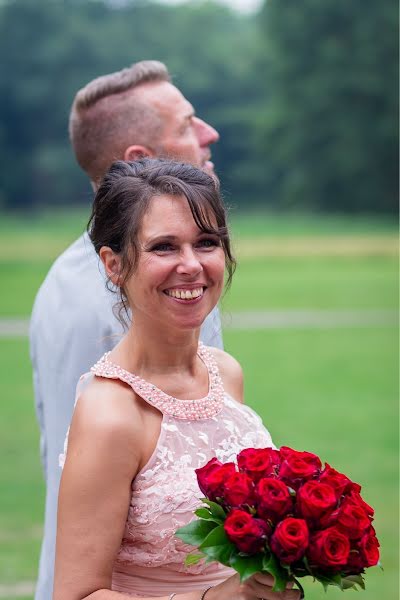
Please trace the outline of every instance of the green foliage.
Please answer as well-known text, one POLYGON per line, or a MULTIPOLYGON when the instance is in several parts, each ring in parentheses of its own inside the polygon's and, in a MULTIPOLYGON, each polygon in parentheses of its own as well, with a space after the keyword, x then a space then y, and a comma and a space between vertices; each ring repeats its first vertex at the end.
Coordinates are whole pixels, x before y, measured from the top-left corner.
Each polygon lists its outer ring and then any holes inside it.
POLYGON ((239 573, 241 581, 245 581, 255 574, 262 572, 270 574, 274 579, 273 592, 283 592, 289 582, 294 582, 301 592, 301 598, 304 598, 304 590, 298 579, 312 575, 314 579, 320 582, 326 591, 329 586, 335 586, 342 590, 360 587, 366 589, 362 575, 343 576, 339 573, 334 575, 311 573, 306 558, 304 558, 304 565, 297 566, 293 571, 290 566, 280 564, 279 560, 266 548, 262 552, 251 555, 246 555, 239 551, 226 535, 223 522, 226 516, 225 512, 221 506, 206 499, 202 500, 208 507, 196 509, 195 514, 200 518, 177 530, 176 535, 185 542, 197 548, 198 552, 190 553, 185 560, 185 565, 189 566, 195 564, 205 557, 208 562, 216 561, 224 565, 231 567, 239 573))
POLYGON ((245 16, 213 2, 191 2, 178 6, 159 5, 148 0, 122 2, 65 0, 10 0, 0 3, 0 54, 5 57, 0 85, 0 157, 3 167, 0 188, 0 208, 31 210, 41 206, 89 202, 93 194, 87 180, 74 161, 67 134, 68 112, 76 91, 93 78, 147 58, 161 59, 167 64, 176 82, 193 104, 198 112, 218 129, 222 138, 212 151, 228 202, 244 205, 265 204, 278 208, 315 208, 319 210, 390 213, 396 211, 397 169, 397 37, 396 33, 397 9, 394 0, 377 3, 372 0, 266 0, 261 15, 245 16))
MULTIPOLYGON (((74 162, 67 135, 68 113, 76 91, 94 77, 120 69, 142 59, 158 59, 166 63, 177 84, 194 104, 198 113, 212 122, 217 121, 233 98, 238 82, 247 72, 247 59, 253 44, 253 29, 250 18, 238 16, 227 8, 211 2, 174 6, 159 5, 146 0, 114 4, 105 0, 82 2, 75 0, 59 0, 40 2, 33 0, 12 0, 0 5, 0 53, 7 58, 0 85, 0 112, 2 116, 0 130, 0 155, 3 166, 3 177, 0 186, 0 204, 8 208, 34 208, 41 205, 78 203, 90 200, 91 190, 86 178, 74 162), (237 56, 232 57, 232 48, 236 48, 237 56)), ((217 156, 221 174, 229 169, 230 156, 225 153, 230 136, 223 136, 217 156)))
POLYGON ((229 566, 231 557, 236 548, 227 538, 223 524, 216 527, 211 531, 200 545, 199 550, 204 553, 209 561, 217 561, 225 565, 229 566))
POLYGON ((195 546, 200 545, 207 536, 213 529, 217 527, 217 523, 210 521, 196 520, 181 528, 177 534, 177 536, 181 539, 187 544, 195 546))
POLYGON ((266 166, 267 184, 272 202, 278 206, 305 206, 324 210, 397 212, 397 20, 398 6, 395 0, 378 3, 373 0, 284 0, 266 0, 261 16, 265 42, 266 102, 259 119, 259 148, 268 158, 266 166))
MULTIPOLYGON (((398 595, 398 329, 390 324, 375 327, 262 329, 243 331, 225 329, 224 334, 225 349, 240 361, 244 369, 246 402, 261 415, 276 444, 312 450, 363 486, 366 501, 376 509, 375 525, 380 541, 385 572, 371 568, 366 577, 366 590, 360 597, 364 600, 389 599, 398 595)), ((38 428, 34 413, 31 370, 27 339, 0 339, 1 379, 0 451, 3 458, 0 465, 0 581, 5 585, 36 579, 43 523, 44 487, 39 455, 38 428)), ((397 302, 397 263, 378 249, 378 254, 333 258, 327 255, 253 258, 242 261, 227 301, 232 310, 309 307, 386 309, 395 307, 397 302)), ((0 218, 0 277, 4 283, 0 300, 0 315, 28 316, 35 291, 55 256, 79 234, 85 221, 82 215, 74 220, 71 214, 17 222, 9 218, 0 218)), ((257 216, 236 217, 234 231, 237 238, 256 233, 259 239, 272 240, 283 251, 291 239, 307 238, 313 248, 317 233, 325 232, 328 240, 344 231, 351 240, 380 233, 394 235, 379 219, 369 221, 283 217, 257 216)), ((340 588, 329 586, 325 596, 321 586, 304 579, 307 600, 344 600, 340 588)))
POLYGON ((274 585, 273 590, 277 592, 281 592, 285 590, 287 582, 290 579, 287 572, 282 568, 275 556, 273 554, 269 555, 265 555, 263 558, 263 562, 262 564, 263 570, 271 574, 274 578, 274 585))

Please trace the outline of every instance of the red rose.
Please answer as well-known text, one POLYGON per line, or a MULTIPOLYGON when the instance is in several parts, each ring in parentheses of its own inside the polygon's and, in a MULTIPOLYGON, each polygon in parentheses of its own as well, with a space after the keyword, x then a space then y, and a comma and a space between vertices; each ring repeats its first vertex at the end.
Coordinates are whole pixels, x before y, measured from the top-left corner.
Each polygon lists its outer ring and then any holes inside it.
POLYGON ((257 483, 255 494, 256 494, 257 512, 259 516, 266 520, 270 519, 274 520, 285 515, 293 509, 293 501, 286 484, 277 479, 269 478, 263 478, 257 483))
POLYGON ((347 496, 339 508, 336 525, 349 539, 358 539, 371 527, 371 521, 364 509, 361 505, 355 503, 347 496))
POLYGON ((250 476, 256 484, 261 478, 275 474, 275 471, 280 463, 280 459, 279 452, 271 448, 259 449, 248 448, 243 450, 238 454, 237 459, 239 470, 250 476))
POLYGON ((332 468, 329 464, 325 463, 325 467, 320 476, 319 481, 326 484, 330 485, 335 491, 336 497, 338 499, 346 492, 351 490, 352 486, 357 485, 352 482, 348 477, 332 468))
POLYGON ((335 527, 329 527, 329 528, 318 532, 311 537, 307 555, 311 566, 314 566, 338 570, 346 564, 348 560, 350 551, 350 543, 347 537, 335 527))
POLYGON ((260 519, 255 518, 245 511, 238 509, 233 509, 225 521, 224 526, 225 531, 228 537, 236 546, 240 551, 249 554, 254 554, 261 550, 269 533, 270 529, 266 523, 260 519))
POLYGON ((351 546, 349 556, 346 564, 343 568, 343 572, 348 575, 351 574, 355 575, 356 574, 360 574, 364 569, 364 562, 359 550, 358 544, 357 546, 351 546))
POLYGON ((238 507, 245 504, 250 505, 254 505, 254 484, 250 477, 244 473, 235 473, 229 477, 224 484, 222 494, 223 499, 226 504, 232 507, 238 507))
MULTIPOLYGON (((346 498, 347 501, 352 503, 362 508, 365 512, 371 519, 371 521, 374 514, 374 509, 364 501, 358 491, 353 488, 346 498)), ((352 485, 356 485, 358 484, 354 484, 352 485)))
POLYGON ((357 575, 363 572, 364 568, 364 561, 360 553, 360 549, 358 544, 355 544, 350 547, 350 552, 349 557, 346 564, 343 568, 343 572, 347 575, 357 575))
POLYGON ((271 537, 270 542, 271 549, 281 562, 286 564, 290 564, 300 559, 304 554, 309 542, 309 532, 306 522, 302 519, 288 517, 279 523, 271 537))
POLYGON ((343 571, 348 574, 360 574, 365 568, 373 566, 377 564, 379 560, 379 542, 376 537, 374 528, 371 526, 369 531, 359 540, 353 540, 352 542, 351 549, 347 563, 343 571))
POLYGON ((322 465, 318 456, 308 452, 299 452, 287 447, 281 447, 280 452, 282 460, 279 472, 279 477, 283 479, 289 485, 295 489, 296 489, 305 481, 317 477, 320 471, 322 465))
POLYGON ((235 463, 229 463, 223 464, 215 458, 213 458, 204 466, 195 470, 197 477, 199 487, 205 496, 214 501, 221 495, 224 483, 228 478, 236 472, 235 463))
POLYGON ((376 536, 374 528, 371 526, 368 532, 361 538, 360 545, 360 553, 363 560, 363 564, 364 568, 375 566, 379 561, 379 549, 380 545, 378 540, 376 536))
POLYGON ((330 515, 337 504, 337 499, 334 491, 330 485, 313 480, 306 482, 298 491, 296 499, 299 512, 299 514, 309 522, 318 522, 322 517, 330 515))

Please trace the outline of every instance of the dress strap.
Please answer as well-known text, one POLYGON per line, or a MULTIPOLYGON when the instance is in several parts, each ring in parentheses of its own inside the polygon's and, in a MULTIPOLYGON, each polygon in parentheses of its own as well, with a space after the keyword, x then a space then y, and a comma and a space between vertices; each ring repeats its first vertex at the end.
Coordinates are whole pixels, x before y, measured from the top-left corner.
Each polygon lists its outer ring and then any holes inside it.
POLYGON ((109 360, 109 351, 90 369, 96 376, 114 379, 118 379, 130 385, 137 395, 161 412, 177 419, 190 420, 198 420, 211 418, 220 413, 223 407, 225 394, 222 382, 216 362, 209 349, 200 342, 197 353, 207 368, 209 380, 209 390, 206 396, 200 399, 190 400, 179 399, 167 394, 151 383, 131 373, 109 360))

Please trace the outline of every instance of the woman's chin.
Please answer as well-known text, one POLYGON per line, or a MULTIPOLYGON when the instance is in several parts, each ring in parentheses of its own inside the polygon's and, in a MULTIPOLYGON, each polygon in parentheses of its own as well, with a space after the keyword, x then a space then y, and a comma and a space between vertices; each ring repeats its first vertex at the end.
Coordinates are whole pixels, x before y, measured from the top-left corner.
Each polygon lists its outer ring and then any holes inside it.
POLYGON ((206 314, 196 315, 178 316, 172 317, 169 322, 169 325, 179 330, 183 331, 187 330, 188 331, 193 330, 200 329, 203 324, 208 316, 209 312, 206 314))

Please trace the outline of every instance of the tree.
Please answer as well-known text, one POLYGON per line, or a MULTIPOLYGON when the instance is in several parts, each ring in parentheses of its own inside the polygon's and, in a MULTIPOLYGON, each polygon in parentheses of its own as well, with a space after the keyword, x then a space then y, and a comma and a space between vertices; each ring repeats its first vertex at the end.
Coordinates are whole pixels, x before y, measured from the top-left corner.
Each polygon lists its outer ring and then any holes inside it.
POLYGON ((377 3, 372 0, 266 0, 261 16, 266 55, 266 104, 259 118, 259 146, 270 158, 267 164, 266 182, 275 205, 296 206, 348 212, 368 211, 395 212, 397 207, 397 6, 393 0, 377 3))

